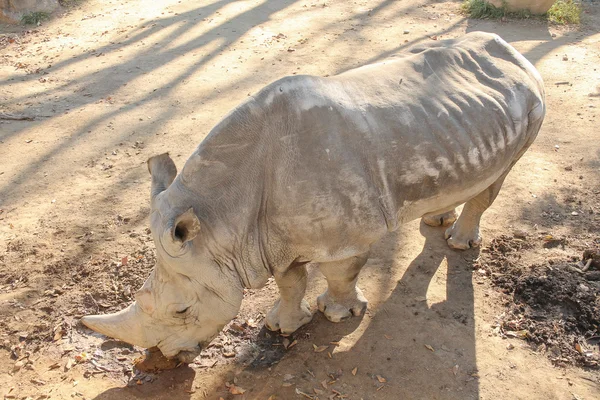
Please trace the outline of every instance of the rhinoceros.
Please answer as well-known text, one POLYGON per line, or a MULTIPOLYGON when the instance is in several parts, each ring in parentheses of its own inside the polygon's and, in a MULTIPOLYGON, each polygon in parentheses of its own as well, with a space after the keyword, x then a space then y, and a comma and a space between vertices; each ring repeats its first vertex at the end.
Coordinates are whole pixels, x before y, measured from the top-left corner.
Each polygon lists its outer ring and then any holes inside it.
POLYGON ((361 268, 366 263, 371 245, 404 222, 422 218, 429 225, 451 225, 444 233, 450 248, 465 249, 480 245, 479 223, 483 212, 493 203, 508 172, 535 139, 545 115, 544 87, 538 71, 520 54, 496 34, 471 33, 462 37, 412 48, 391 59, 329 77, 289 76, 269 85, 227 114, 211 131, 187 161, 180 175, 168 154, 152 157, 148 162, 151 179, 151 229, 157 256, 155 267, 130 306, 116 314, 85 316, 81 322, 96 331, 142 347, 158 346, 165 356, 189 362, 235 317, 241 305, 244 288, 261 288, 273 275, 281 296, 265 317, 266 328, 290 334, 311 320, 312 313, 304 297, 307 280, 306 263, 317 263, 329 286, 317 299, 318 308, 333 323, 363 312, 368 303, 356 283, 361 268), (458 219, 454 208, 466 203, 458 219))

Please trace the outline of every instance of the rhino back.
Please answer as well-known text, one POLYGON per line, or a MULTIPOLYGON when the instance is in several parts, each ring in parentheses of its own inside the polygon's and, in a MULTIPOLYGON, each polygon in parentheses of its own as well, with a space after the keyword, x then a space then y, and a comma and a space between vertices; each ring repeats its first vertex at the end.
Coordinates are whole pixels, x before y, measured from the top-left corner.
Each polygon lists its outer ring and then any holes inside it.
POLYGON ((395 59, 353 70, 331 78, 305 76, 289 77, 271 84, 224 119, 200 146, 197 155, 211 166, 221 163, 220 186, 213 186, 233 209, 259 216, 274 241, 293 243, 300 252, 314 251, 312 258, 333 259, 359 252, 400 223, 442 208, 460 204, 482 191, 514 164, 536 135, 544 115, 543 88, 539 75, 527 61, 497 36, 489 34, 471 34, 462 38, 412 50, 395 59))

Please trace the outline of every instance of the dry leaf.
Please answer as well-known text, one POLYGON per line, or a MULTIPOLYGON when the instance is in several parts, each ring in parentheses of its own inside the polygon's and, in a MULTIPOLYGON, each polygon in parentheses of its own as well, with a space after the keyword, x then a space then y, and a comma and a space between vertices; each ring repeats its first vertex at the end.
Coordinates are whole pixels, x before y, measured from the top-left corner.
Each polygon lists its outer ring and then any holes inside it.
POLYGON ((293 347, 298 344, 297 340, 292 341, 287 348, 288 349, 289 349, 293 347))
POLYGON ((388 335, 384 335, 384 337, 388 340, 392 340, 392 337, 388 335))
POLYGON ((327 380, 324 380, 320 382, 322 387, 326 390, 328 389, 327 384, 327 380))
POLYGON ((313 388, 313 392, 314 390, 315 394, 320 395, 326 393, 323 390, 315 388, 313 388))
POLYGON ((244 394, 246 390, 233 384, 229 387, 229 392, 232 394, 236 395, 240 395, 244 394))
POLYGON ((338 345, 341 343, 338 341, 331 341, 330 344, 333 345, 338 345))
POLYGON ((332 358, 332 356, 330 352, 327 353, 329 358, 332 358))
POLYGON ((427 349, 433 352, 435 351, 433 347, 429 345, 425 344, 427 345, 424 345, 427 349))
POLYGON ((292 383, 288 382, 284 382, 282 385, 282 387, 291 387, 292 385, 292 383))
POLYGON ((583 351, 581 345, 578 343, 576 343, 575 346, 576 351, 580 353, 581 354, 583 354, 583 351))
POLYGON ((298 394, 310 399, 314 399, 314 397, 308 394, 303 392, 297 388, 295 390, 296 394, 298 394))
POLYGON ((63 338, 63 333, 62 329, 58 329, 55 333, 54 336, 53 341, 57 341, 63 338))
POLYGON ((127 265, 128 261, 128 257, 126 256, 122 258, 121 262, 122 266, 123 266, 127 265))
POLYGON ((55 363, 53 364, 48 367, 50 371, 51 370, 56 369, 60 367, 60 363, 56 362, 58 363, 55 363))
POLYGON ((352 375, 355 376, 357 372, 358 368, 359 367, 355 367, 352 371, 352 375))
POLYGON ((379 375, 376 376, 376 377, 379 382, 381 383, 385 383, 388 381, 385 378, 379 375))
POLYGON ((317 345, 313 344, 314 352, 315 352, 319 353, 324 351, 328 349, 329 346, 327 345, 319 346, 315 346, 317 345))
POLYGON ((459 365, 458 364, 453 367, 453 372, 454 376, 456 376, 458 372, 459 368, 459 365))

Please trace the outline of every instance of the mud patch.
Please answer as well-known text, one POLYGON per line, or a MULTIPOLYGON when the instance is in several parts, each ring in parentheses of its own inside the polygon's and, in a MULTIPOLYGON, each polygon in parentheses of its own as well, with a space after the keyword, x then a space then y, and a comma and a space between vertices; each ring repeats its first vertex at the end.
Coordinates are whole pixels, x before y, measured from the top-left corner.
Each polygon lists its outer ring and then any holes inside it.
POLYGON ((599 272, 594 257, 599 253, 595 250, 585 250, 582 261, 566 257, 561 259, 548 259, 543 262, 528 264, 521 261, 521 251, 538 246, 547 248, 564 245, 569 241, 565 238, 554 238, 548 235, 540 235, 539 240, 504 236, 494 239, 488 248, 483 250, 478 264, 479 272, 490 277, 492 284, 507 295, 506 310, 499 318, 498 328, 502 336, 520 338, 527 341, 535 351, 546 353, 553 363, 560 366, 573 365, 595 369, 600 369, 600 289, 599 272))

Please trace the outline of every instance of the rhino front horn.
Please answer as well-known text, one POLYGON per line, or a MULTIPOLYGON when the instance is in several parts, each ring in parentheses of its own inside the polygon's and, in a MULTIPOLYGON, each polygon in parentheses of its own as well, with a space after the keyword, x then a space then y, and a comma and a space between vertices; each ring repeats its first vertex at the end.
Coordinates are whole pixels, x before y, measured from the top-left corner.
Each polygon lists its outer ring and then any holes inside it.
POLYGON ((135 302, 121 311, 113 314, 84 316, 80 321, 87 327, 97 332, 133 345, 148 348, 156 345, 149 342, 143 328, 141 311, 135 302))

